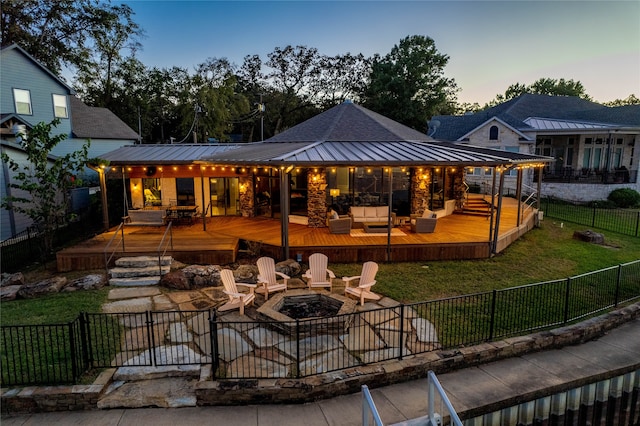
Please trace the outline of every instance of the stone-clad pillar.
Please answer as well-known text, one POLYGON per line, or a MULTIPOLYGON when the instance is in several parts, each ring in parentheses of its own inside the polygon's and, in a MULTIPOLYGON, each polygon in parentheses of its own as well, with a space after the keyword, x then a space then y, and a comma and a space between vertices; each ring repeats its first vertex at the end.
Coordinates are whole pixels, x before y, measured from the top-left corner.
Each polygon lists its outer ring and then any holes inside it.
POLYGON ((317 228, 326 227, 327 209, 327 201, 326 190, 327 186, 326 177, 326 169, 322 168, 318 168, 316 169, 310 169, 307 175, 307 201, 308 221, 309 227, 317 228))
POLYGON ((240 194, 239 201, 240 212, 243 217, 255 217, 254 200, 254 177, 250 175, 248 176, 240 176, 239 179, 240 194))
POLYGON ((430 187, 432 180, 432 169, 424 169, 421 171, 413 167, 410 171, 411 186, 410 201, 411 214, 422 214, 429 205, 430 195, 430 187))

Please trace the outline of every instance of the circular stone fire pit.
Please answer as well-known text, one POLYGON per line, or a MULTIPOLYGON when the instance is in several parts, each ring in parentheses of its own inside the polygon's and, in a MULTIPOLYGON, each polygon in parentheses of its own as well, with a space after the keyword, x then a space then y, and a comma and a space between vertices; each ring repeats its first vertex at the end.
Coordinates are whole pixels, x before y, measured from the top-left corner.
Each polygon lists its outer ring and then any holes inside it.
POLYGON ((345 329, 348 325, 342 315, 355 312, 357 302, 341 295, 303 289, 299 289, 276 294, 257 309, 259 316, 266 321, 275 321, 283 324, 276 326, 289 333, 295 331, 297 319, 300 326, 300 331, 304 333, 315 332, 328 332, 345 329))

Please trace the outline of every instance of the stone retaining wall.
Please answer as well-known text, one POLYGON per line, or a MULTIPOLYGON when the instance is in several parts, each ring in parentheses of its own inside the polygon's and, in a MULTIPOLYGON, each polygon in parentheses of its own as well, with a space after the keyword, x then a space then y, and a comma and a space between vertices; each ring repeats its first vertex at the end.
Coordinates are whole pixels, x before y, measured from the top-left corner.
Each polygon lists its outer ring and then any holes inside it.
MULTIPOLYGON (((640 302, 570 326, 453 350, 444 350, 409 356, 400 361, 396 360, 352 368, 301 379, 226 380, 213 382, 207 374, 203 374, 195 386, 198 405, 236 405, 310 402, 339 395, 359 392, 363 383, 372 388, 424 377, 430 369, 439 374, 537 351, 558 348, 591 340, 624 323, 640 317, 640 302)), ((29 412, 80 410, 96 409, 98 400, 111 381, 115 369, 109 369, 102 373, 92 385, 29 387, 12 389, 2 388, 1 405, 3 414, 29 412)))

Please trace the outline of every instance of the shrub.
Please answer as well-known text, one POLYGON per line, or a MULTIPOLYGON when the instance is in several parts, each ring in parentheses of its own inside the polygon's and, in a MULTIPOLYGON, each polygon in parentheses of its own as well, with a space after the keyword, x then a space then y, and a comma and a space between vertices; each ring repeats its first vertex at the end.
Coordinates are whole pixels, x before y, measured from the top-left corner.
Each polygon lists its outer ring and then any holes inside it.
POLYGON ((614 203, 619 207, 624 208, 634 207, 635 206, 640 205, 640 194, 635 190, 628 188, 620 188, 613 191, 609 194, 608 199, 614 203))

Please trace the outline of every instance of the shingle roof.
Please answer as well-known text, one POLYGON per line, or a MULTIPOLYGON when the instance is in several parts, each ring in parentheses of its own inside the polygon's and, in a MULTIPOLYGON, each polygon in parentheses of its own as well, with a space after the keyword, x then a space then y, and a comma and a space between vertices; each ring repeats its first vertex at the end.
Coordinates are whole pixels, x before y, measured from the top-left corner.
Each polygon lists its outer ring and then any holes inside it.
POLYGON ((72 131, 73 135, 78 138, 112 139, 135 140, 139 139, 138 134, 134 131, 125 123, 108 109, 96 107, 90 107, 74 96, 69 96, 70 104, 72 131))
POLYGON ((590 123, 636 126, 640 125, 640 105, 616 107, 609 107, 576 97, 529 94, 525 94, 497 106, 472 114, 460 116, 434 116, 430 122, 430 134, 439 139, 455 141, 493 117, 497 117, 519 131, 535 130, 535 128, 527 125, 524 121, 532 117, 561 120, 571 120, 590 123), (435 122, 438 127, 433 131, 435 122))
POLYGON ((299 142, 322 141, 384 141, 388 142, 399 141, 433 141, 434 139, 422 133, 363 107, 347 101, 330 109, 267 140, 264 142, 299 142))

